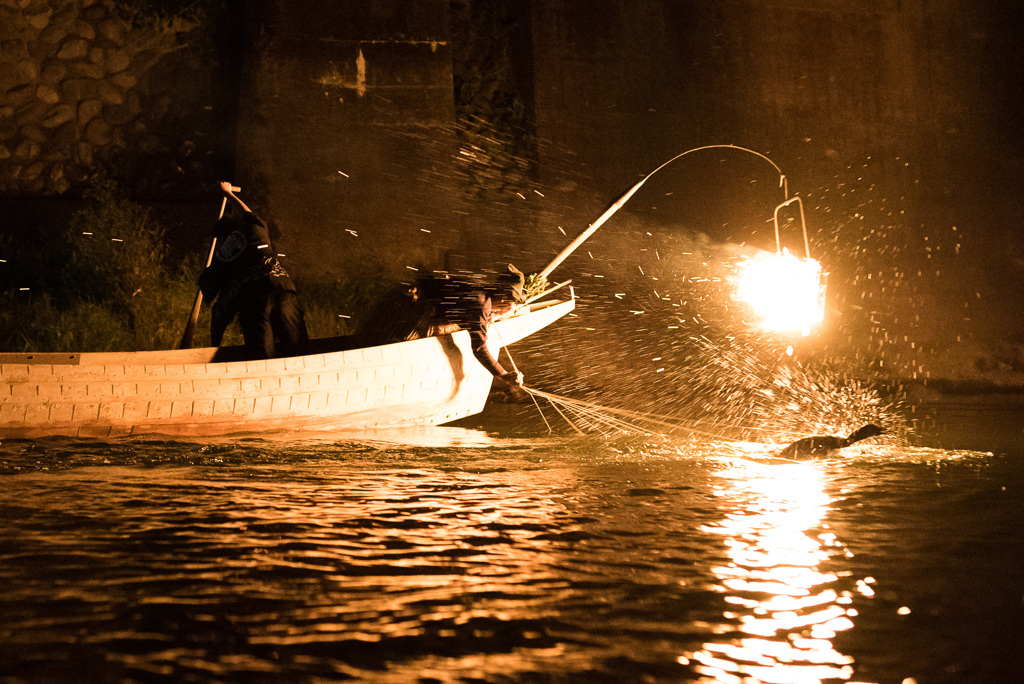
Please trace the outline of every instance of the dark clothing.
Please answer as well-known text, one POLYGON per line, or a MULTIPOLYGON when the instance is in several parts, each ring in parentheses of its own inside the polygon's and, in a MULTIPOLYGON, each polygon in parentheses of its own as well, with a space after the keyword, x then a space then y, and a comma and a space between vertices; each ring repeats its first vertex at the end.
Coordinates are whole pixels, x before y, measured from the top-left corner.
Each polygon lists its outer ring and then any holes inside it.
POLYGON ((492 322, 492 294, 489 289, 463 280, 453 279, 430 278, 421 280, 418 285, 419 294, 433 310, 432 316, 436 324, 447 324, 469 332, 472 354, 493 375, 502 375, 506 372, 487 349, 488 329, 492 322))
POLYGON ((443 334, 462 329, 469 331, 472 354, 492 375, 504 375, 505 371, 487 349, 488 329, 492 321, 492 293, 489 287, 459 279, 426 278, 419 281, 414 288, 402 288, 386 297, 378 306, 360 335, 362 344, 370 345, 383 344, 443 334))
POLYGON ((298 351, 297 346, 308 340, 302 312, 299 307, 297 295, 293 292, 281 289, 272 289, 263 296, 256 296, 243 299, 238 316, 248 356, 252 359, 294 355, 298 351))
POLYGON ((211 342, 218 347, 228 326, 237 314, 241 322, 247 355, 251 358, 266 358, 293 353, 297 345, 308 340, 302 313, 297 303, 295 285, 278 260, 271 245, 266 224, 252 212, 243 212, 239 217, 220 219, 213 230, 216 245, 211 263, 201 276, 199 282, 204 298, 214 302, 211 325, 211 342), (280 349, 275 345, 274 336, 280 340, 280 349))

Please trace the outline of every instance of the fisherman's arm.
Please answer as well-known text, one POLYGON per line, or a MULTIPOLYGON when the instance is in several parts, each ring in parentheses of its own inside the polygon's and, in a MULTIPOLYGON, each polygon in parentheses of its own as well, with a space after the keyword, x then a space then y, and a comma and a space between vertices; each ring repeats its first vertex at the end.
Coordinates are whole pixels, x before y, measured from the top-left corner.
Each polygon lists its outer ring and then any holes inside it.
POLYGON ((485 300, 481 305, 480 314, 477 322, 469 331, 470 335, 471 349, 475 358, 493 375, 509 386, 521 386, 523 381, 523 375, 517 371, 507 372, 490 352, 487 346, 488 330, 491 319, 489 300, 485 300))
POLYGON ((471 349, 474 356, 492 375, 501 376, 507 373, 490 352, 487 347, 487 337, 486 332, 476 329, 470 330, 470 337, 471 349))
POLYGON ((230 182, 225 181, 220 183, 221 190, 225 193, 226 196, 236 202, 243 211, 247 213, 252 213, 251 209, 238 197, 234 193, 230 182))
POLYGON ((471 347, 474 357, 494 376, 510 386, 521 386, 523 382, 523 375, 516 371, 507 372, 488 350, 486 334, 478 330, 470 330, 471 347))
POLYGON ((217 296, 221 288, 222 283, 215 272, 208 266, 200 275, 198 283, 201 292, 206 302, 211 303, 217 296))

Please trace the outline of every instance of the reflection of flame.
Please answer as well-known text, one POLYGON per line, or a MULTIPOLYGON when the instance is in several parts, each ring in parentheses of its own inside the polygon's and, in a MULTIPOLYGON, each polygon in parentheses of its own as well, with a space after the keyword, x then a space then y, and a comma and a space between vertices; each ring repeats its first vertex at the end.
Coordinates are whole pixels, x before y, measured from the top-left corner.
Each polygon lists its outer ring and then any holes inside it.
POLYGON ((679 660, 690 663, 709 682, 817 682, 824 679, 850 679, 853 659, 834 650, 830 642, 837 632, 854 627, 850 617, 856 613, 843 606, 851 602, 851 592, 838 593, 834 587, 839 578, 833 573, 818 571, 820 564, 837 554, 848 554, 822 521, 832 499, 825 493, 820 471, 811 462, 791 465, 754 465, 730 467, 722 474, 730 480, 730 486, 718 489, 720 497, 742 496, 742 508, 706 530, 724 536, 731 564, 713 569, 726 593, 725 602, 736 608, 724 614, 731 621, 737 621, 737 638, 706 644, 697 652, 687 654, 679 660), (810 534, 812 527, 821 531, 810 534))
POLYGON ((812 326, 822 321, 824 316, 824 278, 820 264, 812 258, 800 258, 784 249, 776 253, 763 253, 741 262, 735 280, 738 298, 748 304, 760 320, 760 325, 765 329, 779 332, 800 330, 806 336, 812 326))

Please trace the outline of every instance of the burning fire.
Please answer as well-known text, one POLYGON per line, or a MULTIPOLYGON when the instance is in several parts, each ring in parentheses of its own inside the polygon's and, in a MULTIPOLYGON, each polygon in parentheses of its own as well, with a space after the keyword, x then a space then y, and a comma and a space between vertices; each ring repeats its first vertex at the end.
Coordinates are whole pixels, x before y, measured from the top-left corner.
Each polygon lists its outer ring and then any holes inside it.
POLYGON ((779 253, 762 253, 740 262, 735 280, 737 298, 748 304, 759 320, 759 324, 763 329, 778 332, 800 331, 803 335, 808 335, 812 327, 823 320, 825 296, 825 275, 816 259, 797 257, 784 248, 779 253))

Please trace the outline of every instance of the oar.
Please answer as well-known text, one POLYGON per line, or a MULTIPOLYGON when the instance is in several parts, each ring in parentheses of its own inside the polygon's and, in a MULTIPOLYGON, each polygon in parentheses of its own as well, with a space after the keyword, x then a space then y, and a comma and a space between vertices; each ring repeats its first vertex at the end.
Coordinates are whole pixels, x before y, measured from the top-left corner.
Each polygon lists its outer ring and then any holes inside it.
POLYGON ((603 214, 560 253, 539 273, 540 278, 545 278, 627 202, 646 181, 663 168, 678 159, 688 154, 702 150, 716 148, 729 148, 751 153, 768 161, 780 174, 780 188, 785 182, 785 177, 777 165, 764 155, 756 151, 730 144, 717 144, 693 148, 677 155, 662 164, 643 178, 631 188, 610 207, 603 214))
MULTIPOLYGON (((187 349, 192 347, 193 339, 196 325, 200 311, 203 297, 201 288, 197 288, 197 292, 192 309, 179 345, 179 349, 187 349)), ((209 252, 204 266, 208 268, 212 262, 216 246, 216 238, 214 237, 211 241, 209 252)), ((227 197, 225 195, 222 199, 218 220, 223 217, 226 206, 227 197)), ((231 186, 232 192, 240 192, 240 187, 231 186)))

